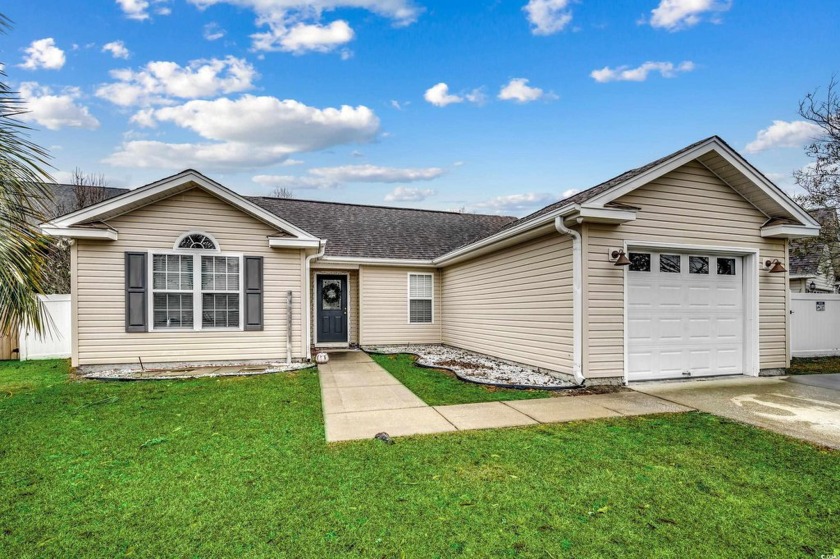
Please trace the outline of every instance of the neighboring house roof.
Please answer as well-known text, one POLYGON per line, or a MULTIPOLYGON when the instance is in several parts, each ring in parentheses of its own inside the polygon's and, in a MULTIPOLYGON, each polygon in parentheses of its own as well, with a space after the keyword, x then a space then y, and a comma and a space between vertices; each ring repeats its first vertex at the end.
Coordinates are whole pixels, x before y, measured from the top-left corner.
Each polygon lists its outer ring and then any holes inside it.
POLYGON ((810 277, 820 275, 820 264, 825 261, 825 244, 816 244, 808 248, 812 250, 805 254, 795 252, 797 249, 792 241, 791 246, 791 252, 789 260, 790 266, 790 276, 799 276, 810 277))
MULTIPOLYGON (((832 267, 831 265, 832 251, 826 243, 821 242, 792 240, 789 248, 790 276, 815 277, 827 272, 830 273, 832 267)), ((828 231, 836 231, 838 217, 836 209, 828 208, 819 208, 808 211, 822 226, 828 228, 828 231)), ((835 245, 834 252, 840 245, 840 239, 835 245)), ((840 274, 840 270, 835 270, 836 275, 840 274)))
POLYGON ((314 235, 328 240, 325 256, 430 260, 457 247, 487 236, 497 231, 509 223, 516 221, 515 217, 398 208, 267 197, 248 197, 249 200, 314 235))

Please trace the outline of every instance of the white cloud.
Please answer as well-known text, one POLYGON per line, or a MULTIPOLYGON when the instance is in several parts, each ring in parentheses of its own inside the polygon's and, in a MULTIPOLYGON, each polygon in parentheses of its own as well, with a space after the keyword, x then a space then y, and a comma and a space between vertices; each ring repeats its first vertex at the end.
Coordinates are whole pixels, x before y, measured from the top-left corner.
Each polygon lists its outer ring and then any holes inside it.
POLYGON ((24 61, 18 66, 30 70, 43 69, 58 70, 64 66, 66 59, 64 51, 56 46, 54 38, 45 38, 33 41, 25 50, 25 54, 24 61))
POLYGON ((52 130, 57 130, 68 127, 94 129, 99 127, 99 121, 91 115, 88 108, 75 102, 80 98, 81 94, 78 88, 66 88, 59 93, 55 93, 49 88, 33 82, 23 82, 20 87, 20 96, 25 103, 28 112, 23 113, 18 117, 25 122, 34 122, 52 130))
POLYGON ((403 201, 419 202, 424 200, 431 196, 435 195, 436 191, 432 189, 425 189, 399 186, 385 196, 384 201, 388 202, 403 201))
POLYGON ((266 185, 275 185, 295 189, 327 189, 336 188, 347 183, 387 183, 429 181, 439 177, 445 173, 444 169, 436 167, 420 168, 401 168, 378 166, 368 164, 331 167, 311 168, 307 175, 301 176, 277 175, 258 175, 253 178, 254 182, 266 185))
POLYGON ((572 11, 568 9, 571 2, 570 0, 529 0, 528 4, 523 9, 530 24, 532 33, 536 35, 548 35, 556 33, 563 30, 572 20, 572 11))
POLYGON ((444 174, 444 169, 436 167, 422 168, 404 168, 384 167, 367 164, 332 167, 314 168, 309 171, 312 175, 330 179, 336 182, 370 182, 387 183, 425 181, 432 180, 444 174))
POLYGON ((223 59, 194 60, 184 66, 168 61, 152 61, 139 70, 123 69, 111 71, 110 75, 118 81, 102 85, 95 91, 97 96, 120 106, 148 105, 172 103, 171 98, 190 99, 244 91, 253 88, 253 81, 259 76, 253 66, 245 60, 229 56, 223 59))
POLYGON ((668 78, 673 78, 678 74, 693 71, 696 65, 690 61, 684 61, 677 65, 670 62, 660 62, 648 61, 635 68, 631 68, 628 66, 622 66, 614 68, 606 67, 599 70, 594 70, 589 74, 594 80, 600 83, 605 83, 615 81, 631 81, 640 82, 645 81, 650 73, 657 72, 663 77, 668 78))
POLYGON ((556 197, 546 193, 527 193, 495 197, 486 201, 475 204, 474 207, 484 210, 490 210, 496 213, 517 213, 538 207, 542 207, 557 201, 556 197))
POLYGON ((222 28, 216 22, 212 22, 207 24, 203 28, 203 36, 206 40, 210 41, 214 41, 222 38, 226 35, 226 31, 222 28))
POLYGON ((271 32, 254 35, 254 49, 268 51, 279 50, 296 54, 303 54, 309 52, 328 52, 351 41, 354 37, 354 32, 347 22, 342 20, 336 20, 327 25, 298 23, 287 29, 281 34, 277 35, 271 32))
POLYGON ((530 80, 523 78, 512 78, 507 84, 502 87, 498 95, 499 100, 506 100, 515 101, 519 103, 525 103, 545 98, 556 98, 556 94, 546 93, 543 89, 527 85, 530 80))
POLYGON ((127 59, 130 55, 129 50, 125 46, 124 41, 115 41, 104 44, 102 48, 102 52, 109 52, 115 58, 127 59))
POLYGON ((483 104, 486 100, 486 96, 481 88, 477 88, 464 94, 458 95, 449 92, 449 87, 445 82, 441 82, 426 90, 424 94, 424 99, 431 104, 440 107, 444 107, 451 104, 462 103, 466 101, 477 104, 483 104))
POLYGON ((775 119, 770 126, 758 132, 755 139, 746 145, 745 149, 746 153, 757 153, 769 149, 783 147, 802 147, 815 138, 824 134, 823 130, 818 125, 805 121, 795 121, 789 122, 775 119))
POLYGON ((669 31, 678 31, 695 25, 707 17, 714 23, 720 23, 720 13, 730 10, 731 6, 731 0, 661 0, 660 4, 651 11, 650 26, 657 28, 663 28, 669 31))
POLYGON ((436 106, 443 107, 451 104, 464 102, 464 98, 460 96, 450 94, 448 84, 441 82, 429 88, 424 94, 424 99, 428 102, 436 106))
POLYGON ((150 6, 154 11, 157 15, 171 15, 171 9, 165 5, 168 0, 116 0, 116 2, 124 14, 126 18, 141 21, 149 19, 149 12, 150 6))
POLYGON ((565 199, 570 197, 578 193, 580 191, 577 189, 567 189, 561 194, 560 199, 565 199))
POLYGON ((299 189, 303 190, 308 189, 328 189, 337 187, 337 184, 328 180, 319 177, 303 176, 279 175, 257 175, 252 177, 252 181, 264 186, 285 188, 294 190, 299 189))
MULTIPOLYGON (((257 16, 256 23, 267 30, 251 35, 253 49, 260 51, 282 51, 300 54, 307 52, 328 52, 346 44, 354 38, 354 32, 345 20, 337 20, 327 23, 322 22, 323 14, 337 9, 352 8, 362 9, 392 20, 396 26, 405 26, 414 23, 422 10, 411 0, 189 0, 201 9, 218 4, 228 4, 253 10, 257 16)), ((343 56, 349 56, 349 51, 341 51, 343 56)))
POLYGON ((194 100, 181 105, 141 111, 133 118, 138 124, 151 125, 166 123, 195 132, 205 141, 198 143, 173 144, 157 141, 128 141, 106 160, 111 164, 132 167, 182 168, 188 166, 217 169, 262 167, 282 163, 293 154, 319 150, 342 144, 358 143, 371 141, 379 130, 379 119, 369 108, 362 106, 318 109, 293 100, 281 100, 274 97, 245 95, 235 100, 221 98, 210 101, 194 100))

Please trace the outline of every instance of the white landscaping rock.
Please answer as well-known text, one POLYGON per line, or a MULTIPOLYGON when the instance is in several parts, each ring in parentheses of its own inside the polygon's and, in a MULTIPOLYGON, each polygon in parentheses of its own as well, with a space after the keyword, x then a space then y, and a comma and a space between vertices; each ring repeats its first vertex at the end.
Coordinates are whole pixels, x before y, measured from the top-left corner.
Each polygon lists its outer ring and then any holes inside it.
POLYGON ((190 366, 186 364, 172 364, 172 367, 164 369, 142 369, 134 365, 105 370, 99 370, 79 375, 84 378, 96 380, 169 380, 222 377, 229 376, 250 376, 294 371, 313 367, 313 363, 270 363, 263 365, 233 365, 229 363, 219 364, 203 364, 199 366, 190 366))
POLYGON ((412 354, 417 356, 417 363, 422 366, 452 370, 459 378, 477 383, 504 386, 511 386, 533 388, 566 388, 576 386, 576 384, 542 372, 537 368, 510 363, 477 353, 441 345, 417 345, 389 346, 364 346, 363 350, 370 353, 393 354, 412 354))

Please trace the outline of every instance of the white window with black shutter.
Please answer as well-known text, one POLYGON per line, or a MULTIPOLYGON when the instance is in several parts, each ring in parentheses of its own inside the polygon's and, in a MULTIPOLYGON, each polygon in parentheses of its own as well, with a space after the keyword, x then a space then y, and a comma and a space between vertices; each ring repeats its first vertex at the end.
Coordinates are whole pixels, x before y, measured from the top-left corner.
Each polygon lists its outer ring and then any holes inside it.
POLYGON ((201 330, 261 330, 263 321, 262 258, 222 252, 216 240, 208 234, 190 231, 179 238, 171 250, 151 251, 147 253, 126 253, 126 328, 128 332, 201 330), (247 298, 251 309, 242 309, 247 298), (243 264, 257 260, 258 266, 243 264))
POLYGON ((433 276, 431 273, 408 273, 408 316, 410 324, 428 324, 433 323, 433 295, 434 291, 433 276))

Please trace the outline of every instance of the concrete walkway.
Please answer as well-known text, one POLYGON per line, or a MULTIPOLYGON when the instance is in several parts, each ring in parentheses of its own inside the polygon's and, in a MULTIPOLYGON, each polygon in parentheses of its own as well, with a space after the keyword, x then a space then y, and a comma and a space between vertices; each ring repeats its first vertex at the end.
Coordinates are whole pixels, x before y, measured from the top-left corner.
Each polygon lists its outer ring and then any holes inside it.
POLYGON ((622 392, 610 394, 442 406, 429 406, 364 353, 360 352, 330 353, 330 363, 319 367, 327 442, 372 438, 378 432, 386 432, 392 436, 426 434, 476 429, 498 428, 623 416, 691 411, 691 408, 637 392, 622 392))

